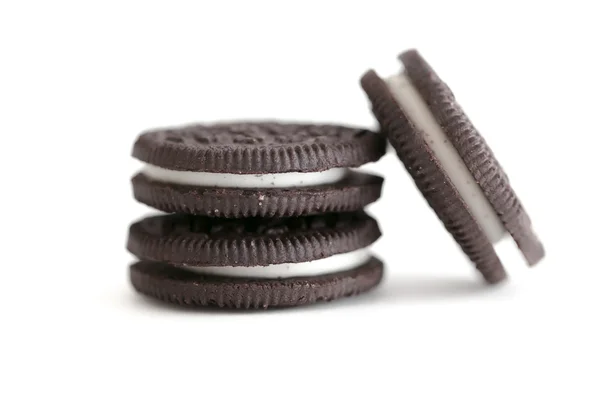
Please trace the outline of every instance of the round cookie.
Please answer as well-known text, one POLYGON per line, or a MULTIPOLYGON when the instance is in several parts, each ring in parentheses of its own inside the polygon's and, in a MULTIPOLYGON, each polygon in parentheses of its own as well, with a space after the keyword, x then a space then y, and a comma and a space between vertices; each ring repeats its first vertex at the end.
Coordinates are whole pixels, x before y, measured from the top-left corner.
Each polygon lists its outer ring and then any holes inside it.
POLYGON ((300 305, 321 300, 329 301, 339 297, 351 295, 370 289, 380 281, 383 265, 371 255, 368 247, 380 237, 381 233, 375 220, 362 211, 353 213, 335 213, 303 217, 230 219, 180 214, 169 214, 146 218, 131 225, 127 247, 129 251, 143 261, 131 266, 131 280, 135 288, 142 293, 173 302, 191 305, 216 305, 224 307, 260 307, 300 305))
POLYGON ((544 255, 544 248, 531 228, 531 221, 510 185, 507 177, 484 140, 457 103, 451 91, 421 56, 413 49, 400 55, 404 71, 383 81, 374 71, 369 71, 361 78, 361 84, 372 104, 372 109, 382 128, 419 189, 445 226, 488 282, 493 283, 503 280, 507 275, 492 245, 507 232, 512 236, 529 264, 534 266, 544 255))
POLYGON ((146 164, 142 171, 132 179, 134 197, 139 201, 162 211, 233 218, 312 215, 320 213, 356 211, 379 198, 383 179, 377 176, 348 170, 379 159, 385 152, 385 139, 382 135, 363 129, 332 125, 288 124, 269 122, 248 122, 208 125, 193 125, 170 129, 154 130, 141 134, 133 147, 133 156, 146 164))
POLYGON ((314 277, 304 277, 270 280, 222 277, 210 275, 201 275, 162 263, 143 261, 130 266, 130 277, 133 287, 142 294, 167 302, 190 307, 210 306, 241 309, 300 306, 321 301, 330 301, 343 297, 356 295, 377 286, 383 276, 383 264, 374 257, 367 262, 352 270, 314 277))
POLYGON ((381 234, 377 222, 364 212, 356 212, 285 218, 256 218, 236 219, 214 218, 182 214, 168 214, 144 218, 130 226, 127 249, 141 260, 164 262, 175 264, 199 266, 262 266, 286 263, 305 263, 365 248, 377 240, 381 234))

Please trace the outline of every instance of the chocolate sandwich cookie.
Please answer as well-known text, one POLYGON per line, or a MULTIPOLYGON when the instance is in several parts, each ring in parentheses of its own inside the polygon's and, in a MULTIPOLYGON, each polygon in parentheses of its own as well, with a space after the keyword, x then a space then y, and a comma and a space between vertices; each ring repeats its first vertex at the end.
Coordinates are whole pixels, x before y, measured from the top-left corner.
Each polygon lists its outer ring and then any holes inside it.
POLYGON ((375 220, 362 211, 353 213, 334 213, 312 216, 284 218, 260 218, 230 219, 178 214, 149 217, 131 225, 127 248, 142 261, 130 266, 131 283, 138 292, 163 300, 189 306, 211 306, 241 308, 260 308, 301 305, 318 301, 329 301, 340 297, 353 295, 371 289, 381 281, 383 264, 370 254, 368 247, 380 237, 380 231, 375 220))
POLYGON ((412 50, 399 55, 404 67, 402 72, 385 80, 381 79, 374 71, 369 71, 361 78, 361 84, 372 104, 372 109, 382 128, 419 189, 445 226, 488 282, 494 283, 506 278, 506 273, 493 247, 507 232, 512 236, 531 267, 544 257, 544 249, 533 230, 528 215, 510 185, 507 177, 489 147, 458 104, 452 92, 417 51, 412 50))
POLYGON ((385 152, 385 139, 382 135, 363 129, 330 125, 286 124, 266 122, 262 123, 233 123, 210 125, 192 125, 179 128, 148 131, 140 135, 133 148, 133 156, 145 163, 144 169, 132 179, 134 195, 137 200, 162 211, 231 218, 311 215, 319 213, 357 211, 380 197, 383 178, 350 170, 366 163, 378 160, 385 152))

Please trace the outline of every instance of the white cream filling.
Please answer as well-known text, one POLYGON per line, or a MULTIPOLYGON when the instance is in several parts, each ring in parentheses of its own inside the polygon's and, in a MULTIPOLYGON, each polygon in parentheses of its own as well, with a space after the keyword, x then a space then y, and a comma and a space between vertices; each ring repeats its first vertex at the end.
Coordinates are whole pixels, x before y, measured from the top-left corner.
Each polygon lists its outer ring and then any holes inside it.
POLYGON ((353 269, 367 262, 371 257, 370 249, 364 248, 346 253, 338 254, 325 258, 307 262, 293 263, 274 264, 266 266, 212 266, 204 267, 182 266, 180 267, 200 274, 206 274, 235 277, 252 278, 261 278, 272 279, 322 275, 334 273, 353 269))
POLYGON ((430 148, 453 184, 465 202, 474 218, 492 243, 496 243, 504 236, 505 228, 457 151, 439 125, 425 102, 409 80, 405 73, 400 73, 388 78, 386 82, 392 94, 416 128, 423 134, 427 144, 430 148))
POLYGON ((194 186, 217 187, 244 188, 278 188, 301 187, 321 185, 335 183, 341 181, 345 176, 349 170, 345 168, 333 168, 328 170, 317 172, 309 172, 305 173, 295 172, 268 174, 237 174, 171 170, 148 164, 145 164, 141 172, 150 179, 162 182, 194 186))

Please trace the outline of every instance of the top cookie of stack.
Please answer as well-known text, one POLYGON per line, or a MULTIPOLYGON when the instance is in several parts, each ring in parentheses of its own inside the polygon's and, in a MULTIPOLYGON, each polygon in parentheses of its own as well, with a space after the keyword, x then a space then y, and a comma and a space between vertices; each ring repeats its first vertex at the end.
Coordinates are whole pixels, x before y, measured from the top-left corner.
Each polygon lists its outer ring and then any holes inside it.
POLYGON ((148 131, 140 135, 133 148, 133 156, 145 163, 143 170, 132 178, 134 195, 137 200, 162 211, 230 218, 261 217, 285 217, 360 210, 380 197, 383 178, 350 170, 366 163, 376 161, 386 152, 385 136, 363 129, 334 125, 288 124, 266 122, 206 125, 191 125, 178 128, 148 131))

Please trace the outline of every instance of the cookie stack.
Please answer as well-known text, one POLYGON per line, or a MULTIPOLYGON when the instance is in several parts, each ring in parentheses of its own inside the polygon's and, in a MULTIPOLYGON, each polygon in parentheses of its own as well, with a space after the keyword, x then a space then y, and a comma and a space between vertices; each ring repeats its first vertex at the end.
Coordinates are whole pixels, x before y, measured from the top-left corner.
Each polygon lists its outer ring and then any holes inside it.
POLYGON ((133 148, 133 156, 146 164, 132 180, 135 199, 167 213, 143 219, 131 225, 127 247, 140 261, 130 266, 131 283, 138 292, 169 302, 190 306, 211 306, 241 308, 262 308, 299 305, 331 300, 360 293, 372 288, 381 281, 383 264, 369 252, 368 247, 381 236, 377 222, 362 210, 366 205, 377 200, 381 193, 383 178, 351 169, 377 160, 385 153, 385 136, 363 129, 330 125, 269 123, 198 125, 149 131, 140 135, 133 148))
POLYGON ((377 223, 361 209, 380 197, 383 178, 350 170, 378 159, 384 154, 386 137, 432 209, 484 279, 491 284, 503 281, 508 276, 493 245, 511 235, 529 265, 534 266, 545 256, 545 250, 533 229, 531 221, 494 154, 457 102, 449 88, 416 50, 401 53, 402 71, 383 80, 372 70, 363 75, 361 82, 382 133, 342 126, 268 123, 240 123, 158 130, 142 134, 135 143, 133 155, 147 165, 132 179, 136 200, 171 214, 148 218, 131 225, 128 249, 142 261, 131 266, 131 281, 138 292, 164 300, 185 305, 210 305, 239 308, 265 308, 273 306, 292 306, 351 295, 370 289, 381 281, 383 265, 366 250, 381 235, 377 223))

